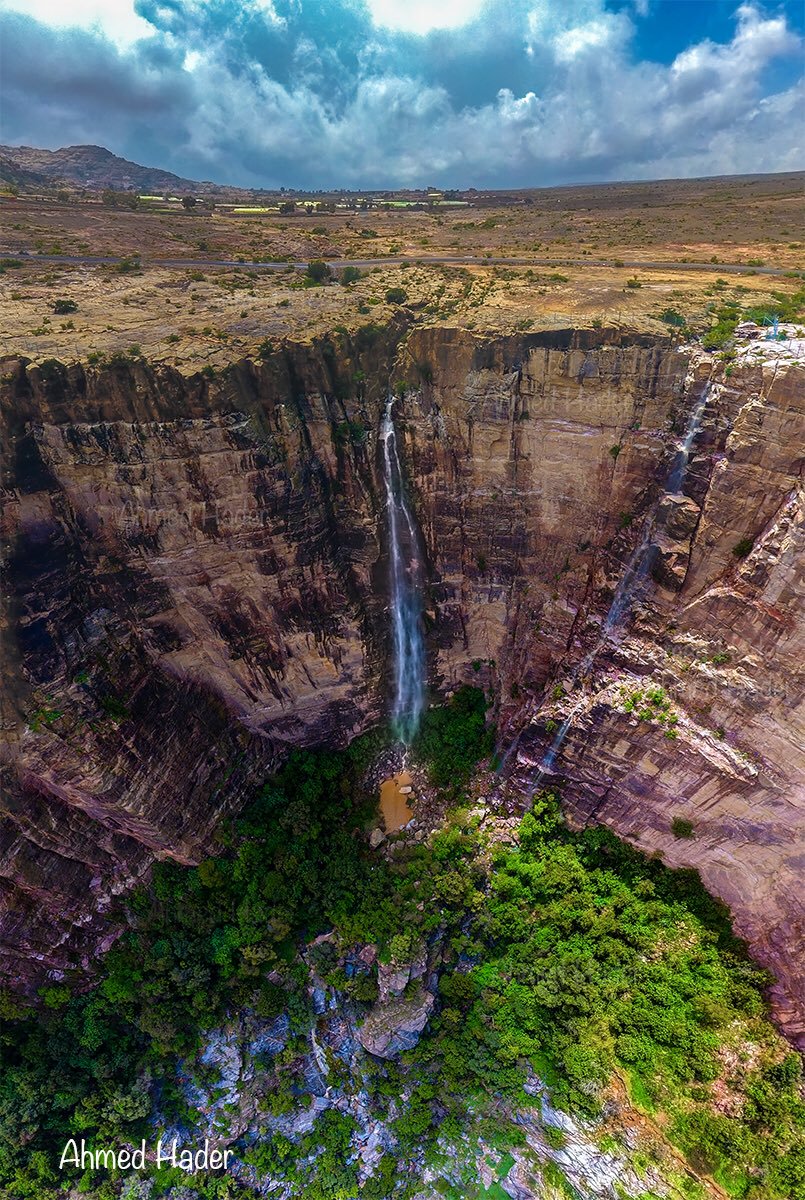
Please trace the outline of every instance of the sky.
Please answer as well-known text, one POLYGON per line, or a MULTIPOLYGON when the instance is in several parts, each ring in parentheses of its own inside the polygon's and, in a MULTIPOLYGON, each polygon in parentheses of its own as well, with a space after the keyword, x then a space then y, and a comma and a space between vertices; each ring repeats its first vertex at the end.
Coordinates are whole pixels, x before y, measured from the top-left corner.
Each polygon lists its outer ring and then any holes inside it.
POLYGON ((0 142, 48 147, 89 143, 190 178, 267 188, 536 187, 565 183, 784 171, 804 168, 805 88, 803 69, 805 6, 798 0, 769 4, 715 0, 68 0, 0 0, 0 142))

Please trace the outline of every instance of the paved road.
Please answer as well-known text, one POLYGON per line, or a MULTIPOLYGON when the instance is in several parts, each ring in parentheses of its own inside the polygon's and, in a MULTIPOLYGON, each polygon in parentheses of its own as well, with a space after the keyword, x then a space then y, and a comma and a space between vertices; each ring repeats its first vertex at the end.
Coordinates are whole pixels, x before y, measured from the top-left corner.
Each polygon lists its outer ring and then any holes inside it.
MULTIPOLYGON (((376 266, 394 266, 406 262, 412 265, 448 265, 511 266, 545 268, 557 268, 565 266, 580 266, 679 271, 705 271, 734 274, 749 273, 777 276, 783 276, 790 273, 790 268, 718 263, 632 260, 606 260, 587 258, 538 259, 517 257, 447 256, 430 255, 426 256, 400 256, 364 259, 342 259, 326 260, 329 267, 336 270, 351 266, 366 270, 376 266)), ((257 262, 234 260, 148 258, 140 256, 144 266, 185 269, 226 268, 245 268, 263 270, 283 271, 290 267, 300 271, 306 269, 308 261, 280 262, 257 262)), ((46 255, 0 249, 0 257, 16 257, 30 262, 97 265, 108 265, 120 262, 120 257, 46 255)))

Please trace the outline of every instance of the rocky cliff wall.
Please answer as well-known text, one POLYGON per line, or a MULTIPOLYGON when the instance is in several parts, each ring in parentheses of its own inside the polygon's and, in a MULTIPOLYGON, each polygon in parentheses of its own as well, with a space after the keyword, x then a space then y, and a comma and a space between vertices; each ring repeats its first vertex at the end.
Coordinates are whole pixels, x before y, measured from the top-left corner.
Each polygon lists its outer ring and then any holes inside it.
POLYGON ((772 993, 778 1018, 794 1039, 805 1038, 801 961, 805 936, 803 808, 805 804, 805 657, 802 463, 805 427, 805 362, 760 342, 743 347, 733 363, 640 341, 594 348, 577 336, 570 347, 512 339, 486 343, 460 332, 447 343, 431 331, 411 336, 407 351, 431 381, 406 406, 410 457, 431 560, 434 676, 443 685, 492 676, 500 697, 501 750, 516 747, 506 771, 526 794, 563 718, 577 712, 557 763, 567 810, 576 821, 601 820, 648 851, 660 851, 670 864, 698 867, 708 887, 730 905, 738 928, 776 978, 772 993), (575 676, 596 645, 617 584, 650 515, 655 514, 656 559, 629 620, 603 645, 585 679, 575 676), (701 396, 707 401, 680 494, 660 498, 687 417, 701 396), (672 724, 628 697, 660 687, 672 724), (674 820, 690 822, 690 836, 674 836, 674 820))
POLYGON ((393 328, 368 332, 356 345, 327 341, 280 351, 264 363, 239 363, 215 379, 124 362, 100 369, 6 361, 2 369, 6 429, 5 579, 4 794, 0 876, 3 888, 5 973, 13 983, 39 983, 44 973, 84 963, 109 936, 104 914, 114 893, 129 886, 158 855, 191 862, 203 854, 222 815, 234 809, 291 744, 342 743, 382 714, 386 624, 375 580, 380 557, 373 441, 376 408, 364 399, 385 394, 388 368, 400 330, 393 328))
POLYGON ((410 381, 396 412, 428 561, 427 618, 431 685, 443 692, 464 681, 494 684, 503 746, 517 743, 509 769, 523 791, 551 737, 551 722, 579 707, 561 759, 568 809, 576 820, 599 819, 677 864, 692 863, 733 908, 739 927, 778 977, 775 995, 780 1020, 795 1035, 803 1022, 796 996, 798 798, 801 804, 802 623, 797 608, 803 367, 747 357, 729 368, 653 337, 602 330, 487 337, 464 330, 410 329, 403 325, 284 348, 261 363, 241 362, 212 380, 126 363, 100 369, 5 362, 3 392, 12 452, 7 458, 7 653, 14 670, 5 698, 6 796, 1 875, 5 892, 4 952, 9 977, 32 984, 88 959, 113 936, 103 915, 112 898, 162 854, 192 862, 209 847, 216 825, 291 744, 345 741, 384 713, 388 638, 376 431, 389 380, 410 381), (683 490, 663 514, 654 579, 627 628, 597 658, 590 677, 569 690, 574 668, 595 645, 617 581, 658 495, 689 413, 707 385, 712 389, 683 490), (664 688, 676 712, 678 735, 624 710, 622 691, 650 681, 664 688), (670 823, 679 815, 694 824, 693 838, 674 838, 670 823), (754 543, 746 559, 732 553, 742 539, 754 543))

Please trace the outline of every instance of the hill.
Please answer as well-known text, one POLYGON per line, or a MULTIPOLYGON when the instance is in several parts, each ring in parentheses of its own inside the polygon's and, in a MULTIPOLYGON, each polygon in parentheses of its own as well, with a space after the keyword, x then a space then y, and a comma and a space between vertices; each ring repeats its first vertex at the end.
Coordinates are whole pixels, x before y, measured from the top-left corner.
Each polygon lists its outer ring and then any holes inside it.
POLYGON ((216 188, 213 183, 189 180, 165 170, 143 166, 120 157, 103 147, 92 145, 79 145, 60 148, 54 151, 26 146, 0 146, 0 177, 21 187, 50 186, 65 183, 95 190, 105 189, 189 193, 207 192, 216 188))

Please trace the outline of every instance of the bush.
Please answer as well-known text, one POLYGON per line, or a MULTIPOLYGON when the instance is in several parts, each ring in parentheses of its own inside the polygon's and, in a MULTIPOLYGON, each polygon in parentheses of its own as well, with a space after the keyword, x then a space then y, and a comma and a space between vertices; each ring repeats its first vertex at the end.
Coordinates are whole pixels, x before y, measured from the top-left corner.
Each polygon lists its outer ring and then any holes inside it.
POLYGON ((340 280, 341 284, 345 286, 358 281, 361 277, 361 272, 356 266, 347 266, 342 269, 340 280))
POLYGON ((53 305, 53 312, 58 315, 62 315, 76 312, 79 309, 77 303, 71 299, 57 299, 53 305))
POLYGON ((678 839, 688 839, 694 837, 694 825, 690 820, 678 817, 672 821, 671 828, 674 837, 678 839))
POLYGON ((466 685, 459 688, 446 706, 431 709, 424 715, 419 733, 414 743, 414 752, 428 767, 430 778, 436 786, 456 789, 466 784, 475 766, 481 758, 491 753, 494 742, 494 731, 486 728, 485 718, 487 703, 483 690, 466 685))
POLYGON ((567 1144, 567 1138, 562 1129, 556 1126, 546 1125, 542 1131, 546 1141, 553 1149, 558 1150, 564 1149, 567 1144))
POLYGON ((736 558, 741 559, 748 557, 752 550, 754 545, 754 540, 748 537, 744 537, 732 547, 732 553, 736 558))
POLYGON ((386 303, 391 304, 400 305, 406 302, 408 297, 406 291, 400 287, 394 287, 387 290, 385 296, 386 303))
POLYGON ((306 277, 315 284, 318 285, 325 283, 331 278, 332 273, 330 267, 321 259, 309 261, 306 271, 306 277))
POLYGON ((713 350, 720 349, 728 345, 732 338, 737 322, 720 322, 704 336, 701 342, 705 350, 713 350))
POLYGON ((126 256, 120 259, 113 269, 116 273, 121 274, 135 273, 141 270, 141 261, 139 255, 126 256))

